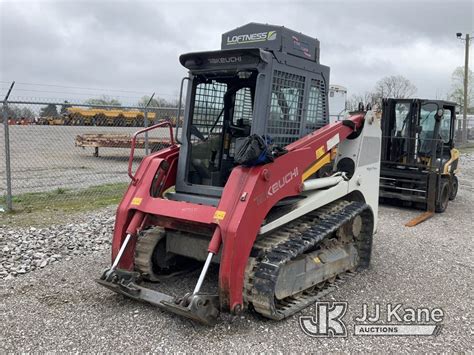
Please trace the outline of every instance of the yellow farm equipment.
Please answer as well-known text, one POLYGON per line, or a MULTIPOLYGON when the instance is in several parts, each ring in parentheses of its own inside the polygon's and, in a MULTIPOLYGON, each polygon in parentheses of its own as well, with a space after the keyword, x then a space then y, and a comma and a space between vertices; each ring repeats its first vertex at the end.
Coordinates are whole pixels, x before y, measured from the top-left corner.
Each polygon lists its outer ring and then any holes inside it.
MULTIPOLYGON (((135 110, 101 109, 95 108, 91 109, 78 107, 71 107, 67 109, 67 115, 65 119, 65 125, 80 125, 103 126, 143 126, 144 124, 145 115, 143 111, 135 110)), ((149 125, 153 124, 157 115, 153 112, 148 112, 147 115, 149 125)))
POLYGON ((55 117, 50 116, 46 117, 40 117, 37 122, 37 124, 42 125, 64 125, 65 123, 65 118, 63 117, 55 117))

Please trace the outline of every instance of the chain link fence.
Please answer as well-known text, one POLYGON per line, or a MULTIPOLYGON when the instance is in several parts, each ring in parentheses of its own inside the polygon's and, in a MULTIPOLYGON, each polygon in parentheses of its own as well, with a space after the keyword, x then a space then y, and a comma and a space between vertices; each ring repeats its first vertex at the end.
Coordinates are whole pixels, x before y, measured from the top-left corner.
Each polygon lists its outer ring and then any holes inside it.
MULTIPOLYGON (((75 202, 82 204, 107 204, 118 202, 130 180, 127 173, 132 135, 141 129, 168 120, 174 127, 182 121, 177 115, 178 108, 174 107, 107 105, 86 104, 78 100, 59 101, 51 99, 35 101, 24 101, 14 100, 4 101, 1 110, 0 140, 1 144, 0 155, 1 164, 0 169, 0 209, 6 211, 12 205, 14 210, 41 208, 48 209, 48 204, 68 210, 68 204, 73 208, 75 202)), ((133 164, 134 172, 143 157, 148 153, 156 151, 170 144, 170 128, 161 127, 139 136, 133 164)))
POLYGON ((467 131, 465 135, 467 141, 463 142, 463 114, 459 114, 456 116, 455 135, 454 134, 456 145, 459 147, 469 147, 474 146, 474 115, 467 115, 466 120, 467 131))
MULTIPOLYGON (((174 127, 182 125, 182 117, 178 117, 178 107, 161 107, 150 105, 102 105, 86 103, 80 100, 56 100, 52 99, 22 100, 14 99, 4 102, 1 108, 0 147, 0 210, 8 210, 11 195, 13 209, 25 210, 39 208, 48 209, 49 204, 66 209, 76 204, 107 204, 118 202, 130 180, 127 173, 132 134, 143 128, 168 120, 174 127)), ((143 157, 148 153, 153 152, 169 145, 170 135, 168 128, 159 128, 141 136, 137 143, 137 149, 133 163, 134 172, 143 157)), ((457 146, 474 145, 474 116, 469 116, 467 122, 467 142, 457 146)), ((458 115, 455 136, 456 142, 461 142, 462 134, 462 115, 458 115)))

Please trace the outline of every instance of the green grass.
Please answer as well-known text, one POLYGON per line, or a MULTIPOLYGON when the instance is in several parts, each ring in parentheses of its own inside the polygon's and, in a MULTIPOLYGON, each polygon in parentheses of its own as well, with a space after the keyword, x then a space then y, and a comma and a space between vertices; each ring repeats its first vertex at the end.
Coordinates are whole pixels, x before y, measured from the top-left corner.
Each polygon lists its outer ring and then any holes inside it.
MULTIPOLYGON (((78 213, 96 210, 111 205, 117 205, 121 200, 128 184, 124 183, 118 183, 114 184, 107 184, 76 190, 62 188, 58 188, 49 192, 27 193, 13 196, 13 211, 6 213, 0 213, 0 224, 24 226, 39 226, 62 222, 64 218, 72 215, 78 213)), ((6 202, 4 197, 0 197, 0 206, 5 206, 6 202)))

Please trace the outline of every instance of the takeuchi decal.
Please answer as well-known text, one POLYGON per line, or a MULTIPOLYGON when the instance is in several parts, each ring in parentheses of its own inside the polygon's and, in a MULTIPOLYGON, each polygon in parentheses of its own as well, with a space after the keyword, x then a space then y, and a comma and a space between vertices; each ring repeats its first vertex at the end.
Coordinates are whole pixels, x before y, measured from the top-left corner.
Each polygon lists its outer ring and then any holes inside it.
POLYGON ((269 196, 271 196, 282 188, 292 180, 298 176, 298 168, 296 167, 295 169, 289 172, 285 175, 279 180, 271 185, 268 190, 267 192, 269 196))
POLYGON ((242 57, 240 56, 235 56, 233 57, 227 57, 209 58, 208 60, 210 64, 220 64, 233 63, 237 63, 242 62, 242 57))

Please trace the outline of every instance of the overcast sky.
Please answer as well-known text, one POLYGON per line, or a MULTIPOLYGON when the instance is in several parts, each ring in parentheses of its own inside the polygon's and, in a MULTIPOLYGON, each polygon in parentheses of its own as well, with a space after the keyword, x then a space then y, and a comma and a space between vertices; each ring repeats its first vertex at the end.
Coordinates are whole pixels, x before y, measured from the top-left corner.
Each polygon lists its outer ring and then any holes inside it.
POLYGON ((417 97, 444 98, 451 87, 451 74, 456 67, 464 64, 464 43, 456 39, 456 32, 473 33, 473 1, 456 0, 408 1, 358 1, 342 0, 320 1, 241 1, 92 1, 10 1, 0 0, 1 39, 0 68, 1 92, 2 97, 9 82, 57 85, 45 86, 18 84, 14 97, 29 97, 86 98, 99 92, 83 88, 96 88, 127 103, 134 103, 136 97, 155 91, 162 97, 177 96, 180 80, 187 73, 178 63, 178 56, 184 52, 219 49, 222 33, 249 22, 258 22, 282 25, 318 38, 321 43, 321 63, 331 67, 331 83, 346 86, 351 94, 371 90, 379 78, 390 75, 404 75, 418 87, 417 97))

